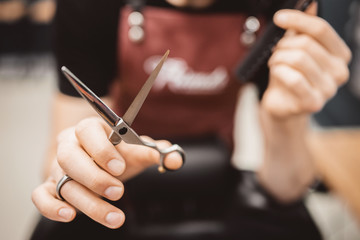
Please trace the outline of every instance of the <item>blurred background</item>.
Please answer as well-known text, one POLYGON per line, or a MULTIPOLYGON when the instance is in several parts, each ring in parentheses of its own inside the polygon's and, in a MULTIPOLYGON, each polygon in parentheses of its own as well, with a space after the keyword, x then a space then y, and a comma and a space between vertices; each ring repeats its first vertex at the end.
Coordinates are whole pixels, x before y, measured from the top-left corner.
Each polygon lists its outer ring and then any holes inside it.
MULTIPOLYGON (((31 192, 41 181, 41 165, 46 153, 49 131, 49 116, 52 94, 56 89, 56 77, 51 42, 52 21, 56 10, 55 0, 0 0, 0 149, 0 187, 1 191, 0 212, 0 239, 8 240, 23 240, 28 238, 38 218, 38 214, 31 201, 31 192)), ((351 240, 360 239, 360 228, 346 202, 335 194, 327 191, 313 194, 309 197, 307 204, 325 239, 338 240, 336 239, 351 240)), ((314 119, 317 125, 322 128, 360 128, 360 82, 355 61, 351 64, 352 74, 352 80, 341 89, 336 97, 331 100, 321 113, 315 115, 314 119)), ((352 0, 324 0, 321 9, 322 16, 327 19, 354 50, 354 59, 356 59, 357 44, 360 43, 360 32, 356 29, 358 18, 358 1, 352 0)))
POLYGON ((31 200, 31 191, 41 182, 41 168, 47 144, 50 104, 51 95, 55 88, 55 78, 51 42, 51 30, 53 18, 55 11, 55 0, 0 0, 0 110, 1 114, 0 121, 0 186, 2 198, 0 202, 0 239, 9 240, 19 240, 27 239, 38 217, 31 200))

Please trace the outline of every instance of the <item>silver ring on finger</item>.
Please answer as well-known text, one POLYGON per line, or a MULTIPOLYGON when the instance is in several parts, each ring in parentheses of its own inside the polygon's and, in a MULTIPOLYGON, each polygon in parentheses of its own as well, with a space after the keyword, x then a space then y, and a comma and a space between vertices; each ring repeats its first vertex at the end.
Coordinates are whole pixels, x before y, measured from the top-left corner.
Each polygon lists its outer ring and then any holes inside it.
POLYGON ((72 180, 72 178, 65 174, 59 181, 57 184, 56 189, 56 194, 58 199, 65 201, 65 200, 62 196, 60 190, 61 192, 61 189, 65 183, 71 180, 72 180))

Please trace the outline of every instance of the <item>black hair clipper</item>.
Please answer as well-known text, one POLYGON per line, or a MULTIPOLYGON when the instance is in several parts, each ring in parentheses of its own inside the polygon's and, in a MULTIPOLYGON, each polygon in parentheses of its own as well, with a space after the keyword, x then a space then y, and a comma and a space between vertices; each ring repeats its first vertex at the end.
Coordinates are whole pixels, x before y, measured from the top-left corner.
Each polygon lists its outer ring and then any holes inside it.
MULTIPOLYGON (((242 62, 239 66, 237 70, 237 75, 240 81, 244 82, 253 81, 258 81, 255 79, 253 79, 256 72, 262 67, 267 64, 267 61, 270 57, 272 53, 272 49, 283 36, 285 34, 285 30, 277 27, 272 20, 265 29, 263 34, 260 39, 256 42, 250 51, 247 57, 242 62)), ((317 0, 286 0, 280 9, 297 9, 303 11, 305 11, 311 3, 317 0)))

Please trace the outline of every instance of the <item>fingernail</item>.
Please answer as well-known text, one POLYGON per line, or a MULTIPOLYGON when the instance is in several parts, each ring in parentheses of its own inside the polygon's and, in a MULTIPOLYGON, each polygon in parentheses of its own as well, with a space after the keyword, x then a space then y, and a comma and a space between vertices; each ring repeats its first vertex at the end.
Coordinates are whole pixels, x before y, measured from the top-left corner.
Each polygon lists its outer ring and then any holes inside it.
POLYGON ((288 21, 288 16, 287 14, 282 12, 278 12, 277 14, 276 12, 275 18, 276 22, 284 24, 285 23, 288 21))
POLYGON ((72 218, 73 214, 74 213, 72 209, 66 208, 62 208, 58 211, 58 215, 64 219, 66 220, 70 220, 72 218))
POLYGON ((115 186, 111 186, 106 189, 104 193, 106 197, 112 200, 117 200, 121 197, 122 193, 122 187, 115 186))
POLYGON ((117 159, 112 159, 114 160, 110 160, 107 164, 107 165, 109 169, 112 173, 113 174, 117 176, 118 175, 122 174, 124 170, 125 165, 124 162, 117 159))
POLYGON ((115 212, 111 212, 107 214, 105 220, 108 224, 114 227, 116 227, 120 225, 122 223, 123 219, 122 215, 119 213, 115 212))

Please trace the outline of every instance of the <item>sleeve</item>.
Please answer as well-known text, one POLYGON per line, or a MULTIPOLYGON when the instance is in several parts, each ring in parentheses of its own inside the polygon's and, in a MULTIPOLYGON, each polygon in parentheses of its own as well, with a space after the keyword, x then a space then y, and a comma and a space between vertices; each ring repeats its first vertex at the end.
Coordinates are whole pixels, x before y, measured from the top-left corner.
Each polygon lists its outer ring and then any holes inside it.
POLYGON ((109 86, 116 73, 116 42, 117 36, 118 14, 123 1, 111 0, 100 1, 90 0, 57 0, 57 10, 54 22, 54 51, 56 63, 58 79, 58 84, 60 92, 72 96, 79 96, 63 75, 60 70, 63 65, 69 69, 77 76, 91 89, 98 95, 102 96, 108 93, 109 86))

